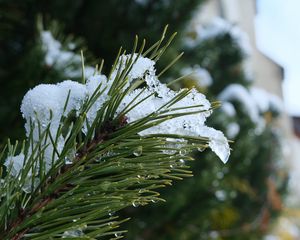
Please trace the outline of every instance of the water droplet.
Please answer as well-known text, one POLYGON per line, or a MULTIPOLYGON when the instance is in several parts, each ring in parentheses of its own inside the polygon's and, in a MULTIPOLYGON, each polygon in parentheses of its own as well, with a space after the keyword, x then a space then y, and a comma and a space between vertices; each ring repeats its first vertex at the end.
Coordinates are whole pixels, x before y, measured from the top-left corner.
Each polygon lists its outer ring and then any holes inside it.
POLYGON ((181 149, 179 152, 179 155, 184 155, 188 152, 184 149, 181 149))
POLYGON ((73 230, 65 231, 63 234, 62 238, 77 237, 83 236, 83 231, 80 229, 76 230, 73 230))
POLYGON ((112 226, 116 225, 116 222, 112 221, 113 222, 108 222, 107 225, 112 227, 112 226))
POLYGON ((110 217, 114 216, 115 212, 112 211, 108 213, 110 217))
POLYGON ((178 165, 182 167, 185 165, 185 160, 181 159, 180 158, 178 165))
POLYGON ((76 222, 80 219, 74 219, 71 221, 76 222))
POLYGON ((198 151, 203 152, 205 149, 205 147, 198 147, 197 149, 198 151))
POLYGON ((122 236, 122 234, 117 232, 118 233, 113 234, 116 236, 114 237, 118 237, 122 236))
POLYGON ((151 202, 156 203, 159 201, 156 199, 152 199, 151 202))
POLYGON ((133 201, 132 204, 133 207, 138 207, 140 205, 139 202, 135 201, 133 201))
POLYGON ((143 151, 143 147, 141 146, 140 146, 136 148, 133 153, 134 156, 141 156, 143 151))
POLYGON ((15 204, 13 202, 9 207, 10 211, 11 210, 15 209, 15 204))

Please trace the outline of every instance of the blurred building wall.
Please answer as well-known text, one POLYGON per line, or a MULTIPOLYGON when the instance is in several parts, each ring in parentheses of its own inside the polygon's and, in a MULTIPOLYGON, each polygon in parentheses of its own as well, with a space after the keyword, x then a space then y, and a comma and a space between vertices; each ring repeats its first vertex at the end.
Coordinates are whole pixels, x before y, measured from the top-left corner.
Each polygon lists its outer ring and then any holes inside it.
MULTIPOLYGON (((250 44, 252 48, 252 53, 246 63, 253 75, 254 81, 254 85, 280 97, 281 99, 283 98, 282 89, 282 83, 284 76, 284 70, 280 65, 265 55, 257 48, 254 23, 257 9, 256 8, 256 0, 208 0, 201 9, 195 21, 203 23, 208 22, 216 17, 221 17, 238 26, 248 35, 250 44)), ((289 118, 285 111, 282 116, 278 121, 278 126, 281 130, 283 134, 288 141, 287 142, 294 140, 294 136, 290 116, 289 118)), ((287 148, 287 158, 290 158, 293 150, 287 148)))
POLYGON ((283 68, 278 64, 271 59, 266 56, 260 51, 256 48, 256 40, 254 23, 256 14, 256 0, 219 0, 223 17, 229 21, 236 24, 244 31, 248 34, 249 40, 252 47, 252 56, 249 58, 252 68, 256 85, 263 88, 268 91, 281 97, 282 99, 282 86, 281 86, 283 79, 283 68))
POLYGON ((268 91, 281 97, 282 99, 282 86, 281 86, 283 78, 283 68, 278 64, 271 59, 266 56, 257 49, 256 44, 255 30, 254 23, 256 12, 256 4, 255 0, 208 0, 206 4, 202 7, 199 16, 196 17, 197 21, 204 22, 208 22, 212 19, 216 17, 221 17, 225 19, 234 24, 238 25, 241 29, 247 33, 252 50, 252 54, 249 58, 249 64, 254 76, 256 86, 261 87, 268 91))

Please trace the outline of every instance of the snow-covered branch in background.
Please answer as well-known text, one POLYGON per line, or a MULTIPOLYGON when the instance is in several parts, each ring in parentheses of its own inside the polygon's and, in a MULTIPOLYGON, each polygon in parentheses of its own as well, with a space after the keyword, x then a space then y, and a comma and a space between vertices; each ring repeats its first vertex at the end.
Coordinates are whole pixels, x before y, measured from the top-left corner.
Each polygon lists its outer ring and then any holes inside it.
POLYGON ((182 69, 181 74, 183 75, 187 75, 188 78, 193 80, 195 81, 195 85, 204 88, 206 88, 212 85, 213 81, 213 80, 210 74, 206 69, 199 66, 200 65, 195 65, 192 67, 187 67, 182 69))
POLYGON ((283 108, 283 104, 280 98, 262 89, 255 87, 248 89, 243 86, 239 84, 230 84, 219 94, 218 99, 224 101, 222 109, 227 113, 228 111, 232 116, 233 112, 232 107, 234 105, 228 105, 227 101, 228 102, 237 102, 242 105, 242 109, 244 113, 248 114, 248 115, 252 122, 256 124, 258 132, 262 131, 266 124, 265 119, 263 115, 267 112, 272 112, 277 114, 281 112, 283 108))
MULTIPOLYGON (((81 77, 82 73, 81 66, 81 56, 77 54, 72 51, 76 45, 73 43, 69 43, 67 46, 68 49, 64 49, 62 43, 55 39, 50 31, 41 31, 40 36, 42 48, 44 52, 45 56, 45 63, 48 67, 52 67, 55 69, 64 73, 66 77, 73 78, 77 78, 81 77)), ((95 68, 90 66, 85 66, 85 75, 87 78, 93 75, 95 71, 95 68)))
POLYGON ((185 41, 186 46, 192 48, 199 44, 201 42, 210 39, 212 39, 220 35, 226 34, 230 34, 230 35, 235 41, 237 45, 241 48, 245 55, 251 55, 252 49, 250 44, 248 35, 237 26, 232 24, 224 19, 219 17, 217 17, 207 24, 194 24, 190 26, 189 32, 194 34, 189 34, 185 41))

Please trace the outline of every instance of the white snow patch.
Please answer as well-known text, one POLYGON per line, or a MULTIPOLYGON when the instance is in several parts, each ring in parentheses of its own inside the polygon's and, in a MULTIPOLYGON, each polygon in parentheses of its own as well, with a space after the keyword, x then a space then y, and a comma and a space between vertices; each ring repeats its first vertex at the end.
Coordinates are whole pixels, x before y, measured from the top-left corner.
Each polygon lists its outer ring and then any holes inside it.
MULTIPOLYGON (((244 108, 244 112, 248 114, 253 123, 256 123, 257 127, 257 133, 263 130, 266 124, 263 114, 269 111, 275 111, 279 113, 283 111, 283 104, 280 98, 277 96, 267 92, 265 90, 255 87, 253 87, 248 90, 243 86, 239 84, 231 84, 224 89, 219 95, 219 99, 223 101, 237 101, 242 104, 244 108)), ((233 116, 233 107, 228 107, 231 106, 224 102, 221 109, 226 112, 228 116, 233 116)))
POLYGON ((11 168, 11 174, 16 177, 19 173, 21 169, 22 169, 24 165, 24 161, 25 157, 23 153, 20 154, 15 156, 10 156, 5 160, 4 165, 8 168, 12 167, 11 168))
POLYGON ((226 128, 226 133, 229 138, 232 139, 236 137, 240 130, 240 128, 239 124, 235 123, 237 122, 231 122, 233 123, 229 123, 226 128))
POLYGON ((38 121, 41 125, 41 130, 45 130, 48 124, 50 124, 50 130, 54 137, 55 137, 62 115, 67 116, 73 109, 78 114, 83 103, 87 97, 87 92, 85 86, 79 83, 69 80, 64 81, 55 85, 51 84, 43 84, 39 85, 32 89, 27 92, 22 100, 21 109, 22 114, 26 121, 25 128, 28 136, 30 132, 30 121, 32 121, 35 126, 34 136, 34 140, 38 141, 39 137, 38 130, 38 121), (69 92, 70 92, 68 103, 65 112, 63 111, 69 92))
POLYGON ((256 103, 253 98, 249 91, 243 86, 239 84, 230 84, 221 92, 218 98, 223 101, 234 101, 234 100, 239 102, 244 106, 244 110, 246 114, 247 112, 250 118, 254 123, 258 123, 260 120, 259 112, 256 103))
POLYGON ((129 62, 131 59, 131 68, 128 73, 128 81, 125 86, 125 89, 130 86, 131 83, 136 79, 144 79, 147 81, 148 85, 153 84, 155 83, 151 82, 148 81, 152 81, 152 79, 148 77, 149 75, 154 76, 155 74, 155 67, 154 69, 155 62, 150 59, 142 57, 142 56, 138 57, 138 54, 134 53, 133 56, 131 54, 125 55, 120 56, 120 57, 117 64, 115 69, 112 73, 110 79, 115 79, 116 75, 117 76, 118 72, 122 72, 125 68, 126 65, 127 67, 129 62))
POLYGON ((191 78, 195 80, 198 86, 203 87, 208 87, 212 85, 213 81, 213 80, 210 74, 206 69, 202 68, 198 65, 196 65, 191 68, 191 67, 184 68, 181 72, 184 75, 188 75, 189 73, 189 78, 191 78))
POLYGON ((233 105, 231 104, 233 103, 227 102, 224 101, 224 103, 223 101, 220 109, 228 116, 231 117, 235 117, 236 115, 236 111, 233 105))
POLYGON ((71 62, 81 63, 81 59, 80 56, 70 51, 66 51, 62 49, 62 44, 54 38, 51 32, 49 31, 42 31, 41 34, 42 48, 45 53, 46 53, 45 58, 45 63, 49 66, 51 66, 55 64, 59 66, 68 64, 71 62))
MULTIPOLYGON (((66 116, 73 111, 77 116, 81 109, 81 107, 87 98, 87 91, 84 85, 70 80, 65 81, 55 85, 47 84, 41 84, 28 91, 24 97, 21 106, 21 111, 26 121, 25 126, 27 137, 29 136, 31 129, 33 132, 33 148, 40 140, 40 133, 44 132, 48 126, 53 139, 56 139, 62 115, 66 116), (64 107, 69 93, 69 98, 64 112, 64 107)), ((51 168, 54 147, 49 138, 45 142, 45 152, 44 157, 46 170, 51 168)), ((63 149, 66 140, 60 135, 57 141, 56 149, 60 154, 63 149)), ((53 157, 57 158, 57 153, 55 153, 53 157)))
POLYGON ((258 107, 261 113, 263 113, 272 110, 279 112, 282 112, 283 110, 283 103, 281 99, 277 96, 268 92, 263 89, 255 87, 250 88, 250 92, 258 107))
MULTIPOLYGON (((206 119, 210 114, 210 104, 203 94, 199 93, 196 89, 192 89, 188 95, 174 104, 171 108, 183 108, 179 110, 173 111, 173 113, 181 113, 190 112, 191 109, 184 108, 190 106, 201 105, 192 110, 195 111, 202 111, 202 112, 175 118, 165 121, 157 125, 140 132, 140 135, 159 134, 174 134, 199 137, 206 137, 210 139, 209 146, 223 162, 227 162, 230 154, 230 149, 227 140, 221 132, 209 127, 205 126, 206 119)), ((164 105, 181 92, 176 92, 170 89, 164 84, 160 83, 156 76, 152 74, 155 72, 150 72, 146 77, 147 89, 145 90, 137 89, 125 97, 121 106, 125 106, 135 98, 137 102, 149 96, 149 98, 141 103, 127 114, 128 120, 129 122, 133 122, 159 110, 160 112, 168 109, 164 105)))
POLYGON ((197 24, 193 26, 192 25, 193 29, 189 30, 197 35, 194 39, 188 38, 187 39, 186 43, 187 47, 194 47, 202 41, 214 38, 222 34, 229 33, 231 36, 246 55, 251 55, 252 49, 247 33, 243 31, 237 26, 236 26, 222 18, 218 17, 214 19, 209 23, 203 26, 204 25, 197 24))
POLYGON ((91 107, 87 113, 87 121, 88 121, 90 125, 95 119, 97 115, 97 111, 102 107, 105 102, 109 100, 109 97, 108 93, 111 87, 111 85, 113 81, 108 81, 106 76, 104 75, 96 75, 89 78, 86 83, 86 88, 89 96, 92 96, 94 92, 98 89, 98 92, 104 92, 97 99, 91 107))
MULTIPOLYGON (((50 67, 53 67, 59 71, 63 71, 66 77, 72 78, 76 78, 81 77, 82 73, 81 64, 81 56, 71 51, 64 50, 61 43, 55 39, 50 31, 41 31, 40 36, 41 36, 42 48, 45 54, 45 64, 50 67)), ((88 78, 94 74, 95 68, 86 65, 85 70, 85 77, 88 78)), ((69 43, 68 46, 70 50, 75 48, 75 43, 69 43)))

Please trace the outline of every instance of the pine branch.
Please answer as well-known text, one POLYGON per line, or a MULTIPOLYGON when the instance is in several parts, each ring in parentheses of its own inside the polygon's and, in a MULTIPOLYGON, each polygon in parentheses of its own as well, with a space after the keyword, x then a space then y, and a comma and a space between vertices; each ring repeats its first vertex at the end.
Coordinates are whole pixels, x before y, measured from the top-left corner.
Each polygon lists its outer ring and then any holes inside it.
MULTIPOLYGON (((163 200, 159 196, 157 189, 171 184, 172 180, 179 180, 192 175, 185 162, 194 160, 188 155, 194 150, 210 147, 226 161, 228 157, 229 149, 227 141, 221 133, 204 125, 204 121, 211 111, 211 106, 201 94, 192 90, 172 91, 159 82, 155 74, 153 61, 143 57, 145 40, 137 51, 138 40, 136 36, 132 55, 126 55, 121 49, 108 77, 99 74, 92 77, 82 84, 66 81, 57 85, 41 85, 30 91, 25 96, 21 108, 26 119, 27 139, 22 146, 8 144, 1 157, 5 158, 6 173, 2 174, 0 212, 0 234, 3 239, 49 239, 66 238, 97 239, 107 236, 114 236, 117 240, 125 231, 118 230, 119 225, 128 219, 120 220, 114 213, 129 206, 135 207, 163 200), (181 132, 177 133, 170 125, 180 126, 181 132), (38 99, 41 93, 47 95, 48 99, 38 99), (66 102, 60 107, 62 98, 66 102), (220 151, 223 147, 226 155, 220 151), (97 86, 92 88, 96 81, 97 86)), ((147 53, 156 58, 166 49, 170 41, 160 48, 165 34, 147 53)))

